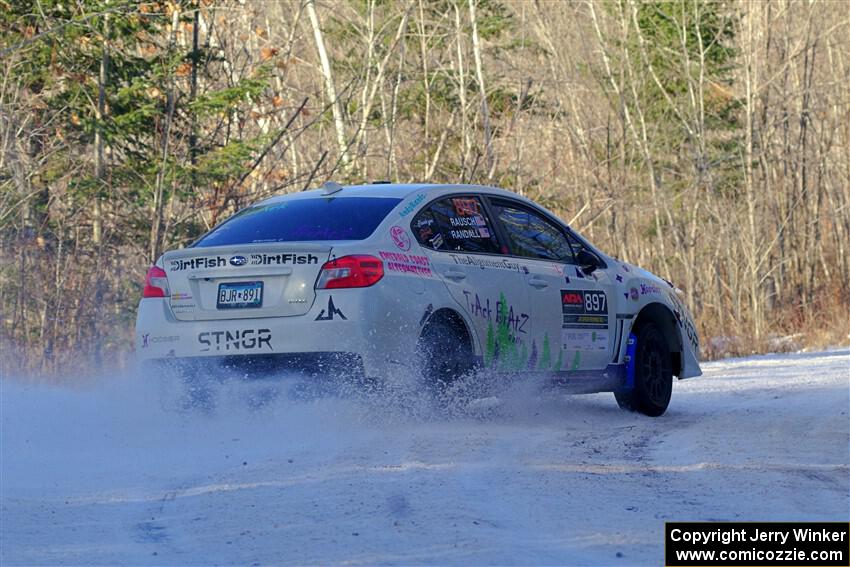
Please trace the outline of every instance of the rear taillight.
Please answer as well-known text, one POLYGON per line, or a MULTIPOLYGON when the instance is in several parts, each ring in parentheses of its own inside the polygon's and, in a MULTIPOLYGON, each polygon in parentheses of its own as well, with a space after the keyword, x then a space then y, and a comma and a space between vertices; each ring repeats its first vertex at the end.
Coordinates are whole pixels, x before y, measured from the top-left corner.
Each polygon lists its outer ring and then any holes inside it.
POLYGON ((326 262, 322 267, 316 285, 316 289, 358 288, 371 286, 380 280, 384 276, 383 263, 379 258, 367 255, 349 255, 326 262))
POLYGON ((167 297, 169 293, 167 275, 164 270, 156 266, 151 266, 146 275, 143 293, 143 298, 167 297))

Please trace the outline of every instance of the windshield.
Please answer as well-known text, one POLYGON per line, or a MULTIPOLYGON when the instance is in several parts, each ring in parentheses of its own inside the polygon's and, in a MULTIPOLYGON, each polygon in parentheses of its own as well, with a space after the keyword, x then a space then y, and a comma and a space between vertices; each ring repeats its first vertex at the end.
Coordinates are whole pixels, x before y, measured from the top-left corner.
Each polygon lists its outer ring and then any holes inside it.
POLYGON ((280 201, 252 207, 243 210, 212 230, 195 243, 194 247, 205 247, 240 244, 306 241, 349 240, 362 240, 370 236, 385 217, 402 200, 394 198, 349 197, 298 199, 280 201))

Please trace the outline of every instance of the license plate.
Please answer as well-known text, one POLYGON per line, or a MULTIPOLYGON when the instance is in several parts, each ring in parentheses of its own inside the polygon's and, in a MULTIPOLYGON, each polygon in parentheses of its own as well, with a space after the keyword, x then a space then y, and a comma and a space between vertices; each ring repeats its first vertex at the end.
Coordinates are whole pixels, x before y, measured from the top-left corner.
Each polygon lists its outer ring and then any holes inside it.
POLYGON ((225 283, 219 284, 217 300, 217 309, 243 308, 257 308, 262 306, 263 285, 263 281, 253 281, 251 282, 225 283))

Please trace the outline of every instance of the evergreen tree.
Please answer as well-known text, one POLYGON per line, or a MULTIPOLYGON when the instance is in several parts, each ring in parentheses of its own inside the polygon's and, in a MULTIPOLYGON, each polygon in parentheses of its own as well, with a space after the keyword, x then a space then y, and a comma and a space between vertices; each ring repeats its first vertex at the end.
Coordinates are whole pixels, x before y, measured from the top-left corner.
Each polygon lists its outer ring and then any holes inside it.
POLYGON ((539 364, 539 370, 549 370, 551 366, 551 353, 550 344, 549 340, 548 333, 544 334, 544 338, 542 350, 542 353, 539 364))
POLYGON ((538 354, 536 344, 536 342, 533 338, 531 350, 526 367, 529 370, 535 370, 537 364, 538 354))
POLYGON ((575 353, 572 364, 571 370, 575 371, 579 370, 581 362, 581 351, 577 350, 575 353))
POLYGON ((559 352, 558 357, 555 364, 553 368, 553 371, 558 372, 560 372, 562 368, 563 356, 563 349, 559 349, 559 352))
POLYGON ((494 366, 496 359, 496 341, 492 322, 491 320, 488 324, 485 353, 484 354, 484 363, 487 368, 491 368, 494 366))

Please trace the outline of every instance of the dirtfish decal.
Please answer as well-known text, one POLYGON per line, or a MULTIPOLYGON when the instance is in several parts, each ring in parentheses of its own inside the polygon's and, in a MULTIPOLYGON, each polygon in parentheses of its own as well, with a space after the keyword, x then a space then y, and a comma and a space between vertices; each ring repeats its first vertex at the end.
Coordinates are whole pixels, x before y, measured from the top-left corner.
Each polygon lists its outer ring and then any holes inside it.
POLYGON ((187 269, 210 268, 224 267, 227 263, 225 258, 220 256, 214 257, 203 257, 188 259, 180 259, 170 260, 171 270, 174 271, 179 271, 187 269))
POLYGON ((318 264, 318 257, 312 254, 304 254, 283 253, 279 254, 250 254, 250 265, 280 265, 295 264, 299 265, 310 264, 318 264))
MULTIPOLYGON (((280 254, 250 254, 250 265, 259 265, 318 264, 318 257, 312 254, 301 254, 284 253, 280 254)), ((227 258, 220 256, 214 257, 202 257, 187 259, 178 259, 170 260, 171 271, 180 271, 188 269, 208 269, 226 267, 228 263, 227 258)), ((239 256, 241 264, 237 263, 233 264, 239 266, 244 265, 244 257, 239 256)))

